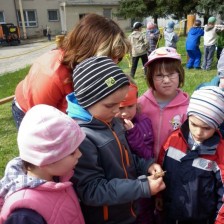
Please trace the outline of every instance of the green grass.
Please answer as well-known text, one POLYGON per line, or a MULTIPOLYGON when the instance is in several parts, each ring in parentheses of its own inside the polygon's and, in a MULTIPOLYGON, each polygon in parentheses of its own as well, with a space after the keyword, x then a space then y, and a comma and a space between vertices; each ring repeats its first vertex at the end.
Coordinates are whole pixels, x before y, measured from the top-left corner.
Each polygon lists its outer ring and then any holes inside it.
MULTIPOLYGON (((0 176, 2 175, 6 164, 9 160, 18 155, 17 145, 16 144, 17 130, 14 123, 11 112, 11 102, 0 105, 0 176)), ((19 81, 23 79, 27 73, 29 69, 29 65, 28 67, 12 73, 7 73, 1 76, 0 77, 0 99, 13 95, 14 95, 15 88, 19 81)))
MULTIPOLYGON (((12 116, 11 111, 11 102, 1 105, 0 106, 0 177, 2 176, 7 162, 14 157, 18 155, 18 151, 16 142, 17 132, 12 116)), ((212 79, 217 74, 216 65, 216 56, 215 58, 211 71, 194 70, 194 69, 189 70, 185 70, 185 84, 183 90, 191 95, 195 88, 199 83, 206 82, 212 79)), ((19 81, 23 79, 29 70, 29 66, 25 68, 20 70, 12 73, 4 74, 0 77, 0 99, 4 98, 8 96, 14 95, 15 88, 19 81)), ((141 61, 139 61, 139 65, 135 76, 135 80, 139 88, 139 95, 141 95, 147 90, 147 86, 144 78, 141 61)), ((185 68, 187 58, 185 48, 185 37, 181 37, 177 45, 178 52, 182 55, 182 63, 185 68)), ((127 75, 130 73, 130 69, 127 58, 124 59, 119 65, 127 75)), ((160 42, 160 46, 164 46, 164 41, 163 38, 160 42)), ((201 48, 202 52, 204 50, 201 48)))

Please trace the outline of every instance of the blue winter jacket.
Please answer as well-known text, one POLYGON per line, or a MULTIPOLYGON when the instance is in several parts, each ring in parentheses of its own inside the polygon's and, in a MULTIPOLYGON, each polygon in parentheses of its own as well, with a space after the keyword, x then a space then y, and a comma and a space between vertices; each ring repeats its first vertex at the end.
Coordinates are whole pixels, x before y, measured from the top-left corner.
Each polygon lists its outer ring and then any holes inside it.
POLYGON ((194 50, 198 48, 199 48, 200 42, 200 37, 203 36, 204 36, 204 30, 202 28, 198 27, 192 27, 189 31, 187 36, 186 43, 186 50, 194 50))
POLYGON ((215 224, 224 223, 224 208, 223 204, 224 184, 223 180, 224 174, 224 149, 223 151, 224 142, 219 132, 215 132, 213 136, 201 143, 195 150, 191 150, 192 148, 191 143, 188 142, 189 130, 188 119, 181 127, 181 128, 173 132, 164 144, 161 149, 158 162, 161 164, 166 172, 164 179, 166 186, 164 193, 164 204, 167 217, 168 218, 181 221, 187 221, 188 223, 205 220, 214 220, 211 223, 215 224))

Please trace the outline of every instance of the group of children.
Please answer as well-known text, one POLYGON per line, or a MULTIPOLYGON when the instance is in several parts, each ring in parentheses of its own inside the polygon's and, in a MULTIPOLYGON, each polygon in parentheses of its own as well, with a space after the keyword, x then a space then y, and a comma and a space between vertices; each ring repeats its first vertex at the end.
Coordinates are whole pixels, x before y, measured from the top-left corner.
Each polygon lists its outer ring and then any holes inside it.
MULTIPOLYGON (((195 20, 193 27, 191 27, 187 34, 186 43, 186 49, 188 57, 186 67, 189 69, 193 68, 196 69, 210 70, 213 60, 214 54, 217 47, 217 59, 219 59, 222 50, 224 46, 224 29, 223 25, 216 26, 216 18, 212 16, 208 19, 208 23, 203 28, 201 25, 201 21, 198 19, 195 20), (202 55, 200 49, 200 38, 204 35, 204 47, 203 62, 201 65, 201 59, 202 55)), ((130 34, 129 38, 132 45, 132 61, 131 76, 134 77, 138 62, 139 56, 142 60, 143 66, 146 62, 145 57, 147 52, 148 55, 158 47, 159 40, 161 37, 160 31, 157 27, 157 25, 150 21, 147 24, 146 34, 142 33, 141 29, 143 25, 139 22, 135 23, 133 27, 134 31, 130 34), (137 54, 135 49, 144 46, 144 52, 143 50, 137 54), (137 23, 139 26, 135 27, 137 23)), ((165 47, 171 47, 177 49, 177 42, 179 41, 179 37, 174 29, 175 25, 174 21, 169 21, 164 29, 163 35, 165 43, 165 47)))
POLYGON ((220 25, 216 26, 216 18, 212 16, 208 20, 208 24, 206 24, 203 28, 201 25, 201 21, 197 19, 194 23, 193 27, 188 31, 188 33, 186 41, 186 48, 188 55, 188 61, 186 65, 187 68, 189 69, 193 68, 197 69, 210 70, 211 68, 215 52, 217 49, 217 59, 219 60, 222 50, 224 46, 224 26, 220 25), (200 39, 203 35, 204 37, 204 50, 202 66, 201 63, 201 52, 199 47, 200 45, 200 39))
POLYGON ((94 56, 86 59, 77 65, 73 71, 74 91, 65 97, 68 103, 67 115, 51 106, 41 104, 34 106, 25 114, 18 131, 18 139, 19 157, 9 162, 6 168, 4 177, 0 180, 0 193, 1 205, 0 222, 5 224, 22 223, 36 224, 55 223, 63 224, 78 223, 96 224, 105 223, 133 223, 150 224, 155 222, 157 212, 162 211, 160 219, 167 224, 179 223, 184 224, 224 223, 224 209, 223 203, 224 187, 224 157, 223 153, 224 141, 219 130, 220 126, 224 119, 224 93, 219 86, 202 87, 195 91, 191 97, 180 89, 184 84, 184 70, 181 64, 181 57, 173 47, 162 47, 153 51, 149 56, 146 65, 146 78, 149 88, 142 96, 138 98, 138 88, 131 78, 126 75, 112 59, 106 56, 94 56))

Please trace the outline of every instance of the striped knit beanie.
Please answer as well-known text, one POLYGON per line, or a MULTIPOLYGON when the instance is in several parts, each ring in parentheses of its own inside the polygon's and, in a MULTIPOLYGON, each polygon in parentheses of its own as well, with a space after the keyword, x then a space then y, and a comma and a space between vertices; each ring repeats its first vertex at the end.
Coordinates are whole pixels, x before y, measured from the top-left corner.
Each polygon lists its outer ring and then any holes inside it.
POLYGON ((206 87, 202 87, 201 89, 194 91, 191 97, 190 102, 187 113, 189 117, 190 116, 192 115, 197 117, 211 127, 217 129, 224 120, 224 93, 219 87, 213 86, 208 86, 206 87))
POLYGON ((127 77, 119 67, 109 58, 105 56, 98 57, 92 57, 85 60, 78 65, 76 67, 73 71, 73 79, 75 96, 78 102, 83 108, 87 108, 101 100, 120 88, 126 85, 129 85, 129 81, 127 77))

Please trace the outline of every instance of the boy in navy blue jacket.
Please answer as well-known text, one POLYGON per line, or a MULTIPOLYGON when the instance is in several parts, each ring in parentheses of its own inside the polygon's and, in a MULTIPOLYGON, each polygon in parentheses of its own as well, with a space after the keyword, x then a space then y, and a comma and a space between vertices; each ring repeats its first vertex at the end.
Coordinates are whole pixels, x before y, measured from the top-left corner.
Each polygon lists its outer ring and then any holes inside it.
POLYGON ((211 86, 209 87, 204 87, 196 91, 192 94, 187 113, 189 118, 181 127, 170 135, 164 144, 160 152, 159 161, 166 173, 164 180, 166 187, 163 196, 163 200, 166 224, 217 224, 224 223, 224 208, 223 204, 224 184, 224 141, 218 129, 219 125, 224 121, 224 92, 218 87, 211 86))

